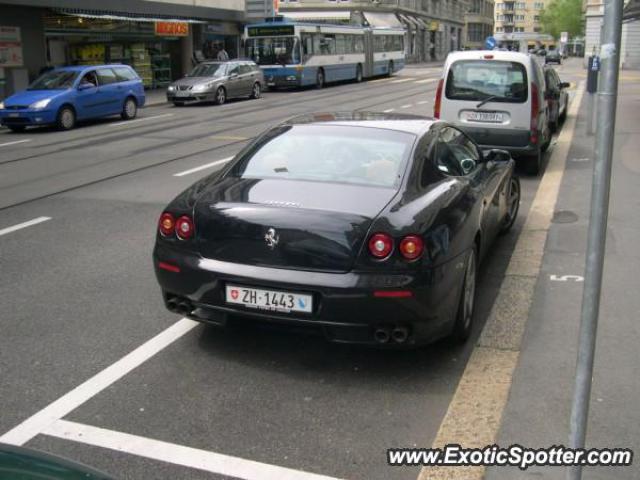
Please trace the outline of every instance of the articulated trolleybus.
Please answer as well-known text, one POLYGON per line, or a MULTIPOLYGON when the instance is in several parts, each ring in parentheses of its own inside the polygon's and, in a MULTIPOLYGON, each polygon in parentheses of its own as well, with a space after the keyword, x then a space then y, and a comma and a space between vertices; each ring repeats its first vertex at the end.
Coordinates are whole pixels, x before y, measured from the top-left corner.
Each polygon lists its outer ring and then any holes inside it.
POLYGON ((245 27, 244 38, 246 57, 256 62, 263 71, 267 85, 271 88, 290 86, 315 86, 321 89, 326 83, 345 80, 360 80, 378 75, 389 75, 403 68, 405 59, 404 50, 404 30, 400 28, 387 28, 365 27, 354 25, 334 25, 314 23, 293 22, 279 18, 275 21, 249 25, 245 27))

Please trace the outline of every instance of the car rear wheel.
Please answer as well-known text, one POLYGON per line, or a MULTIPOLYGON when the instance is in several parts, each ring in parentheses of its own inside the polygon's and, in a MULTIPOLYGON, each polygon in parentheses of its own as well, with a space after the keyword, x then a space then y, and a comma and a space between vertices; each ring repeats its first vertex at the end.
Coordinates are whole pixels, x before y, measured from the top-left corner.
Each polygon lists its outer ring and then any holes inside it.
POLYGON ((137 105, 136 101, 132 98, 128 97, 125 102, 123 106, 123 110, 121 114, 121 118, 125 120, 129 120, 134 119, 137 115, 137 105))
POLYGON ((58 112, 56 124, 59 130, 70 130, 74 128, 76 121, 76 116, 75 112, 71 107, 67 106, 63 106, 58 112))
POLYGON ((542 166, 542 152, 539 148, 536 153, 525 158, 525 168, 527 173, 531 175, 537 175, 540 173, 542 166))
POLYGON ((226 92, 224 88, 223 87, 219 87, 216 92, 215 99, 215 103, 218 105, 223 105, 226 101, 226 92))
POLYGON ((469 252, 466 262, 461 295, 455 322, 454 329, 452 333, 452 339, 457 343, 464 343, 469 337, 471 333, 473 324, 473 315, 475 303, 476 276, 477 274, 477 261, 476 263, 477 254, 475 246, 469 252))
POLYGON ((26 128, 26 126, 20 125, 9 125, 8 128, 13 132, 17 133, 24 132, 26 128))
POLYGON ((512 227, 517 217, 521 196, 521 192, 519 178, 512 176, 509 183, 509 188, 507 194, 507 212, 500 230, 500 234, 506 234, 512 227))
POLYGON ((260 83, 256 82, 257 83, 254 83, 250 97, 250 98, 255 99, 256 99, 260 98, 261 94, 261 88, 260 83))

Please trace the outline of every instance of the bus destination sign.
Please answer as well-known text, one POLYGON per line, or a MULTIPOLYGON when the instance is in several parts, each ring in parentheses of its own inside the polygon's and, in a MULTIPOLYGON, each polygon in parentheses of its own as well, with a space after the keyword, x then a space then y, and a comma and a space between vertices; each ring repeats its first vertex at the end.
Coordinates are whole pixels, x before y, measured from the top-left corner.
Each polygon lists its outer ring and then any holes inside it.
POLYGON ((267 36, 287 36, 294 35, 294 25, 275 25, 273 26, 260 26, 248 27, 248 37, 267 36))

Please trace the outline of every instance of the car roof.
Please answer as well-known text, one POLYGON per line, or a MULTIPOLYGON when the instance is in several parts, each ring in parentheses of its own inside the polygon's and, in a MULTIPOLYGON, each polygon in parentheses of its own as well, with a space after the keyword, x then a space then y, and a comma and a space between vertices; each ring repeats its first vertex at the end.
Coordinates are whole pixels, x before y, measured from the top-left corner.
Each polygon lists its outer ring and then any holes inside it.
POLYGON ((532 61, 532 56, 528 53, 508 51, 492 50, 477 50, 473 51, 459 51, 450 53, 447 58, 447 63, 459 60, 481 60, 488 59, 487 56, 492 56, 491 60, 496 60, 511 61, 523 63, 528 63, 532 61))
POLYGON ((326 125, 352 127, 364 127, 398 131, 413 134, 419 136, 428 132, 435 123, 440 121, 436 119, 417 115, 384 113, 376 112, 356 111, 358 112, 319 112, 306 114, 294 117, 282 123, 282 125, 326 125))
POLYGON ((104 64, 100 65, 89 65, 67 66, 57 67, 53 70, 58 71, 75 71, 80 72, 88 69, 103 68, 123 67, 132 68, 128 65, 124 64, 104 64))

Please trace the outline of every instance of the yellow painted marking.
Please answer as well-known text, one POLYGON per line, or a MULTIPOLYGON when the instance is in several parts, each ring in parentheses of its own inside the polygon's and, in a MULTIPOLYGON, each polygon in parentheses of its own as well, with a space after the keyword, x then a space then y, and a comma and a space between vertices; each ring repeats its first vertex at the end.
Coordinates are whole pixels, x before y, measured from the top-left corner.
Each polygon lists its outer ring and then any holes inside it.
POLYGON ((241 136, 221 135, 214 135, 210 137, 210 138, 218 140, 230 140, 235 141, 242 140, 246 140, 249 138, 247 137, 241 136))
MULTIPOLYGON (((483 447, 495 443, 497 438, 519 354, 524 328, 529 312, 534 292, 535 283, 540 270, 547 235, 550 225, 576 124, 576 117, 584 90, 583 82, 578 89, 569 109, 567 121, 557 140, 546 171, 540 183, 523 229, 519 237, 499 292, 477 345, 472 353, 432 445, 433 448, 441 448, 447 444, 459 444, 466 448, 483 447)), ((419 474, 418 480, 480 480, 484 478, 485 467, 424 467, 419 474)))

